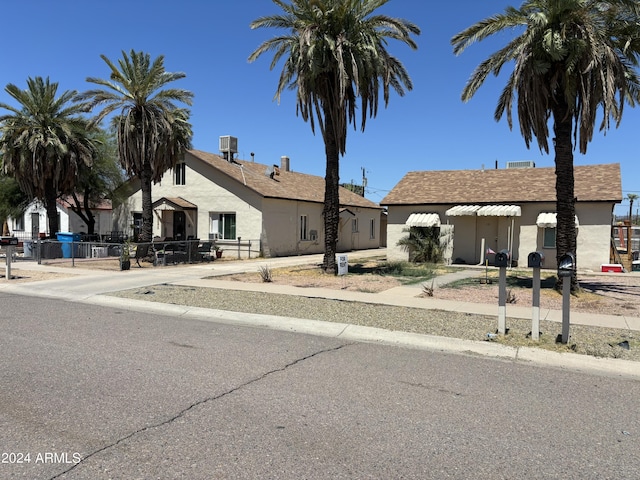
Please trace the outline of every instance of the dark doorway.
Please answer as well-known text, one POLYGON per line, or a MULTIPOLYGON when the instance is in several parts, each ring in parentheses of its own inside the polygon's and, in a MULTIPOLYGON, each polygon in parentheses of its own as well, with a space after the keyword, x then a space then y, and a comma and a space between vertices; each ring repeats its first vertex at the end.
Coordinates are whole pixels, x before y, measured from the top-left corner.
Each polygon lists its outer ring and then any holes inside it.
POLYGON ((173 238, 177 240, 181 240, 185 238, 185 233, 186 217, 184 211, 174 211, 173 216, 173 238))
POLYGON ((39 236, 39 231, 40 227, 39 222, 39 214, 37 213, 32 213, 31 216, 31 227, 32 239, 37 239, 39 236))

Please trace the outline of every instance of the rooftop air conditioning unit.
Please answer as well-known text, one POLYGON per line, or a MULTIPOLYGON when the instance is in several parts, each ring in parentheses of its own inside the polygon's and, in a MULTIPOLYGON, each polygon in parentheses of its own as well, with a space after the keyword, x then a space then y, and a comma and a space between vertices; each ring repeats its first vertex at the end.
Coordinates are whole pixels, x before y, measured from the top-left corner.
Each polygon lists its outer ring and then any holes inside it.
POLYGON ((233 154, 238 152, 238 141, 237 137, 229 136, 221 136, 219 139, 219 152, 229 153, 233 154))
POLYGON ((506 167, 507 169, 514 168, 534 168, 535 166, 535 162, 533 161, 512 161, 506 163, 506 167))

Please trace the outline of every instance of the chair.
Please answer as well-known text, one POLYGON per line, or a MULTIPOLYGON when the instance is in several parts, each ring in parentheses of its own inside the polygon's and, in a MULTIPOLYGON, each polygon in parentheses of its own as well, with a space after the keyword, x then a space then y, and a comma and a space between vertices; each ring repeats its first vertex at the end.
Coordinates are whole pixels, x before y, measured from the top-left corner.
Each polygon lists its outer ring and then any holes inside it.
POLYGON ((140 259, 146 258, 149 252, 149 244, 140 244, 136 246, 135 259, 138 266, 138 267, 142 267, 140 264, 140 259))
POLYGON ((204 242, 198 246, 197 249, 197 253, 201 260, 202 261, 206 260, 210 262, 213 258, 211 255, 212 242, 204 242))

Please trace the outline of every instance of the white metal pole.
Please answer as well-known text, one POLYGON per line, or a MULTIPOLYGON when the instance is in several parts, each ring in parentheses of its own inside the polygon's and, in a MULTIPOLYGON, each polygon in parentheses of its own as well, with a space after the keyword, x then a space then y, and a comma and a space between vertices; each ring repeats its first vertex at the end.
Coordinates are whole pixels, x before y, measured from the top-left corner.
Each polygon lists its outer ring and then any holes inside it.
POLYGON ((511 224, 510 241, 510 245, 509 252, 510 256, 509 265, 511 268, 512 263, 511 259, 513 258, 513 247, 514 227, 514 217, 511 217, 511 224))
POLYGON ((498 334, 506 334, 506 267, 500 267, 499 272, 499 298, 498 321, 498 334))
POLYGON ((11 270, 11 261, 13 250, 13 246, 7 244, 6 249, 6 261, 5 274, 5 278, 6 280, 10 280, 12 279, 11 270))
POLYGON ((536 341, 539 341, 540 325, 540 268, 533 267, 533 275, 532 286, 533 290, 532 305, 533 305, 532 312, 532 323, 531 338, 536 341))
POLYGON ((569 276, 563 278, 563 297, 562 320, 562 343, 567 344, 569 340, 570 312, 570 299, 571 277, 569 276))
POLYGON ((484 264, 485 260, 485 252, 486 254, 485 247, 485 239, 484 236, 481 240, 481 259, 479 264, 481 265, 484 264))

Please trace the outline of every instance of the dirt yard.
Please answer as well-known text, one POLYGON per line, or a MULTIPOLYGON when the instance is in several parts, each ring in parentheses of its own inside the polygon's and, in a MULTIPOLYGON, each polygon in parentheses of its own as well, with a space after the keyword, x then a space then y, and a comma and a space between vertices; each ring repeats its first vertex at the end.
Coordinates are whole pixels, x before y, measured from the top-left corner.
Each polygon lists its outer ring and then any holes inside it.
MULTIPOLYGON (((579 275, 579 281, 582 291, 571 298, 571 308, 577 311, 615 315, 640 316, 640 276, 635 274, 607 274, 605 275, 579 275)), ((286 269, 272 269, 272 281, 279 284, 290 285, 303 288, 308 287, 342 289, 375 293, 390 289, 412 281, 412 279, 371 273, 354 274, 350 273, 344 276, 325 275, 316 267, 309 266, 286 269)), ((497 273, 493 272, 489 275, 487 284, 484 270, 478 270, 478 277, 459 284, 448 285, 433 289, 433 298, 456 300, 479 303, 497 304, 499 292, 497 273)), ((532 305, 532 282, 529 272, 520 272, 519 276, 512 273, 508 290, 508 303, 525 306, 532 305)), ((562 295, 553 289, 553 279, 542 280, 540 307, 558 310, 562 309, 562 295)), ((258 283, 263 281, 260 272, 224 276, 226 280, 258 283)), ((432 285, 428 280, 416 285, 416 296, 429 296, 427 291, 432 285)), ((373 264, 364 264, 365 269, 373 264)))

